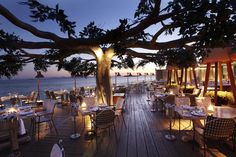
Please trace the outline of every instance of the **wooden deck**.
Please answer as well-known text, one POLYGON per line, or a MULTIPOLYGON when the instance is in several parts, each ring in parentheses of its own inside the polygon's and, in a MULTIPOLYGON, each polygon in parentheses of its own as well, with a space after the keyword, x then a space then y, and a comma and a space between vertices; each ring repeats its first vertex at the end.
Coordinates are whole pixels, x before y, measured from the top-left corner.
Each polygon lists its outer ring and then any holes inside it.
MULTIPOLYGON (((160 112, 150 112, 150 106, 145 99, 147 99, 146 94, 129 94, 126 99, 126 109, 124 114, 127 127, 126 129, 121 119, 116 121, 116 125, 118 138, 118 141, 116 141, 113 131, 109 137, 108 132, 103 132, 99 138, 97 151, 96 148, 96 144, 95 140, 86 140, 84 135, 88 128, 83 129, 82 117, 77 117, 78 129, 82 136, 77 140, 71 140, 69 137, 72 132, 73 128, 72 118, 68 116, 66 108, 56 107, 55 117, 56 125, 60 134, 58 138, 53 131, 51 134, 45 125, 39 141, 34 140, 27 144, 21 145, 20 149, 23 157, 36 157, 49 156, 52 145, 62 138, 66 154, 66 157, 105 157, 103 156, 112 157, 181 157, 186 156, 197 157, 202 156, 203 152, 196 143, 194 152, 192 149, 192 142, 182 142, 181 137, 178 133, 178 131, 174 131, 177 138, 176 140, 171 142, 166 140, 163 136, 167 133, 169 124, 166 116, 160 112)), ((236 153, 234 153, 226 146, 220 146, 220 149, 211 149, 207 152, 207 156, 236 156, 236 153)), ((10 149, 0 153, 0 157, 8 156, 10 149)), ((183 128, 189 122, 182 121, 181 124, 183 128)), ((85 121, 89 121, 88 117, 85 121)), ((177 121, 175 125, 178 125, 177 121)))

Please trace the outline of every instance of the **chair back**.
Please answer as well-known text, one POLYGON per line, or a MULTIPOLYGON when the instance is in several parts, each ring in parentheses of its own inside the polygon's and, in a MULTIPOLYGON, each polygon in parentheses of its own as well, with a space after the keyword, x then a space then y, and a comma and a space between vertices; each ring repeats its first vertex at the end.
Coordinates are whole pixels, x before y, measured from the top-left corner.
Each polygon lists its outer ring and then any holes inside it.
POLYGON ((118 98, 118 99, 115 105, 116 107, 116 109, 123 109, 124 99, 125 98, 118 98))
POLYGON ((30 101, 35 101, 37 97, 37 93, 34 91, 32 91, 29 98, 30 101))
POLYGON ((211 98, 209 97, 197 97, 199 98, 195 98, 196 104, 196 105, 200 107, 207 108, 211 103, 211 98))
POLYGON ((169 95, 164 98, 164 102, 170 104, 175 104, 175 95, 169 95))
POLYGON ((57 145, 57 143, 53 145, 53 146, 50 153, 50 157, 65 157, 65 152, 63 147, 60 141, 61 141, 61 139, 57 145))
POLYGON ((49 91, 47 90, 45 91, 46 99, 51 99, 51 96, 49 91))
POLYGON ((56 105, 55 101, 51 100, 46 100, 45 102, 44 100, 43 106, 46 110, 46 112, 54 114, 52 113, 54 113, 54 109, 56 105))
POLYGON ((84 87, 80 87, 79 95, 80 95, 84 96, 85 94, 85 88, 84 87))
POLYGON ((208 116, 204 131, 204 137, 209 138, 216 139, 220 139, 225 140, 232 136, 234 132, 235 126, 235 121, 233 119, 227 118, 218 118, 210 116, 208 116))
POLYGON ((176 106, 185 105, 190 105, 191 103, 190 102, 190 98, 186 96, 187 97, 175 97, 175 102, 176 106))
POLYGON ((194 88, 194 89, 192 94, 198 97, 199 96, 201 92, 201 88, 194 88))
POLYGON ((178 95, 179 93, 179 88, 177 87, 173 88, 171 88, 168 90, 174 94, 174 95, 178 95))
POLYGON ((56 97, 54 91, 50 91, 50 95, 52 100, 56 100, 56 97))
POLYGON ((77 103, 77 99, 75 94, 71 94, 70 92, 69 96, 70 100, 70 103, 77 103))
POLYGON ((115 112, 113 110, 109 109, 105 109, 100 111, 99 111, 96 116, 95 123, 96 121, 96 126, 100 126, 107 125, 114 123, 115 116, 115 112))

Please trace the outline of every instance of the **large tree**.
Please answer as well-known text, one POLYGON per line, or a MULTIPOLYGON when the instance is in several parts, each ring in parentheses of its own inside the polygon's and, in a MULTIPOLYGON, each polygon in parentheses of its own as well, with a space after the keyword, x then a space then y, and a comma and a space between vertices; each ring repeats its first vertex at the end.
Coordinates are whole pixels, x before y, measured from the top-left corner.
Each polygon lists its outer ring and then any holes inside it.
POLYGON ((172 0, 163 8, 161 8, 161 0, 141 0, 134 14, 133 20, 119 19, 120 24, 117 28, 104 30, 92 22, 82 29, 79 33, 75 32, 76 23, 70 21, 62 9, 57 5, 53 8, 42 4, 35 0, 30 0, 19 3, 28 6, 31 11, 30 16, 34 22, 43 22, 49 20, 56 22, 59 26, 61 31, 67 34, 66 38, 50 32, 43 31, 28 23, 26 23, 14 15, 0 3, 0 14, 13 24, 21 29, 29 32, 35 36, 44 39, 40 42, 28 41, 14 34, 7 33, 4 29, 0 29, 0 47, 1 51, 0 62, 0 76, 10 77, 17 74, 28 63, 33 62, 35 66, 35 70, 41 70, 46 71, 47 67, 53 64, 57 65, 59 70, 63 68, 69 71, 74 75, 88 75, 96 71, 98 102, 112 104, 112 96, 110 74, 110 68, 113 66, 124 67, 134 67, 133 58, 141 58, 139 65, 143 65, 148 62, 152 62, 163 65, 166 63, 169 53, 191 50, 196 56, 202 55, 202 48, 217 47, 234 46, 236 37, 236 2, 232 0, 172 0), (69 59, 73 54, 87 53, 92 55, 95 59, 78 58, 69 59), (169 36, 173 33, 178 33, 178 39, 174 39, 170 38, 169 41, 161 42, 159 38, 164 34, 169 36), (136 52, 134 48, 139 48, 155 50, 155 53, 136 52), (41 49, 43 53, 31 53, 26 51, 26 49, 41 49), (155 28, 156 32, 148 32, 149 27, 155 28), (113 60, 113 56, 118 56, 118 60, 113 60))

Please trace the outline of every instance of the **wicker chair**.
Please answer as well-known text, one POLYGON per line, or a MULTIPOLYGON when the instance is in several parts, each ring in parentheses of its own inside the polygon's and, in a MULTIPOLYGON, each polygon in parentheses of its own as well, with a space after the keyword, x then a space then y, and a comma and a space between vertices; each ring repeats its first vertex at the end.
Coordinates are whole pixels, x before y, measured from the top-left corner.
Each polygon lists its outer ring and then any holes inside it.
POLYGON ((101 110, 97 112, 94 120, 92 123, 93 123, 96 136, 96 147, 97 145, 97 140, 98 142, 97 137, 98 129, 103 129, 101 130, 108 129, 109 129, 109 136, 110 134, 110 128, 113 127, 114 129, 116 140, 117 138, 116 130, 114 122, 115 118, 115 112, 113 110, 109 109, 103 109, 105 110, 101 110))
POLYGON ((233 145, 233 149, 235 149, 235 138, 234 134, 235 128, 235 122, 233 119, 225 118, 218 118, 210 116, 208 116, 206 122, 205 127, 203 128, 195 128, 193 139, 194 141, 195 139, 195 130, 202 138, 203 136, 204 154, 205 157, 206 153, 206 143, 208 139, 212 140, 223 141, 232 140, 233 145))
POLYGON ((185 105, 190 105, 190 98, 188 97, 175 97, 175 102, 176 106, 185 105))

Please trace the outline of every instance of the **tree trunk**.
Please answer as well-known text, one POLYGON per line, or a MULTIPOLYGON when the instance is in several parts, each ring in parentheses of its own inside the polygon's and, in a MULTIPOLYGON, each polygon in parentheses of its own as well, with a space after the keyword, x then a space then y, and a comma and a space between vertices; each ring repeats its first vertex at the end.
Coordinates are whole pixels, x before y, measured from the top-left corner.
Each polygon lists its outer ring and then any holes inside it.
POLYGON ((97 96, 97 102, 98 104, 102 104, 104 103, 109 105, 113 105, 113 100, 112 87, 110 75, 111 61, 114 54, 114 50, 113 48, 109 48, 104 51, 103 52, 101 48, 93 48, 92 50, 94 51, 96 58, 97 63, 96 80, 97 90, 96 88, 97 96))

